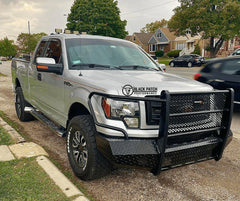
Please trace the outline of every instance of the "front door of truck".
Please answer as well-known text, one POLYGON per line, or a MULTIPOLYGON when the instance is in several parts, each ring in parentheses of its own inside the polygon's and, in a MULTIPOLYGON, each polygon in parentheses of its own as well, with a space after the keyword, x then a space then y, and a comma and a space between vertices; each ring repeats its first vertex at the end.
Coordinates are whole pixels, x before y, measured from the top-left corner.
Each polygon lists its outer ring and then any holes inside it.
MULTIPOLYGON (((62 79, 62 75, 59 75, 55 73, 43 72, 39 72, 38 70, 37 74, 36 79, 38 83, 37 87, 37 95, 38 105, 42 112, 55 121, 60 124, 62 124, 64 117, 63 112, 64 114, 64 80, 62 79)), ((42 57, 50 58, 54 59, 56 64, 63 64, 62 52, 62 48, 61 41, 58 39, 49 39, 46 48, 42 57)))
POLYGON ((39 103, 41 102, 40 100, 39 91, 42 91, 42 84, 38 79, 38 73, 36 63, 36 58, 39 57, 43 57, 45 51, 48 44, 48 40, 42 40, 38 46, 37 51, 36 49, 35 55, 32 61, 30 66, 29 67, 28 73, 29 83, 29 91, 31 102, 34 106, 39 108, 39 103))

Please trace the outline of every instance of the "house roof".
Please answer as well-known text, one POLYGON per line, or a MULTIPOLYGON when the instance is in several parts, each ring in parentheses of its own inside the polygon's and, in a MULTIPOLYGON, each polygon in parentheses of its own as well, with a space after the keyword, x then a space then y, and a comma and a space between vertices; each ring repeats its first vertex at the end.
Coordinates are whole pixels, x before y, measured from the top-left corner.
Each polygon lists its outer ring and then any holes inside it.
POLYGON ((175 32, 170 32, 169 28, 165 27, 161 27, 163 28, 160 28, 163 33, 168 39, 170 41, 174 41, 176 38, 175 34, 173 33, 175 32))
POLYGON ((135 33, 132 35, 135 35, 143 45, 148 45, 148 41, 150 40, 154 33, 135 33))
POLYGON ((130 40, 131 36, 132 35, 127 35, 125 38, 125 40, 130 40))

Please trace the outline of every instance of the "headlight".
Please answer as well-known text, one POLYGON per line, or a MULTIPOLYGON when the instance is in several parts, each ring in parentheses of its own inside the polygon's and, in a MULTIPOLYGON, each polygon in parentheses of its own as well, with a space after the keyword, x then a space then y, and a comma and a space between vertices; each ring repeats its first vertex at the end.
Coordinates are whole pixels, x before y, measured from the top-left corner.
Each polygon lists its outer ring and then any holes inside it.
POLYGON ((113 119, 120 120, 124 121, 127 126, 131 128, 138 128, 139 124, 139 106, 138 102, 134 102, 120 101, 112 99, 107 98, 103 98, 102 101, 102 106, 105 114, 107 118, 113 119))

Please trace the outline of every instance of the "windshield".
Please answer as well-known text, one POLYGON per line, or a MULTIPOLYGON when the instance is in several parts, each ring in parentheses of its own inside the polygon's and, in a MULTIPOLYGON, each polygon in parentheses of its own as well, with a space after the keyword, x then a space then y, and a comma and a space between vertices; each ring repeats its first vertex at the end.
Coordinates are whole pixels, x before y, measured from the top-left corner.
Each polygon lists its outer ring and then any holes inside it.
POLYGON ((98 69, 103 70, 158 70, 157 65, 151 60, 147 54, 135 45, 128 42, 116 40, 100 39, 85 39, 76 38, 74 39, 66 39, 66 46, 68 59, 69 69, 86 70, 98 69))

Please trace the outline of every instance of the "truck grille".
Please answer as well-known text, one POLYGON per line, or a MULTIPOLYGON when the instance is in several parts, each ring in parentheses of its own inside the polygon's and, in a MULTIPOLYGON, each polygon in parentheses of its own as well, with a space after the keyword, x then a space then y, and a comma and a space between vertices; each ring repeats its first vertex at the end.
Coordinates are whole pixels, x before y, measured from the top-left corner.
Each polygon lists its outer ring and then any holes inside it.
MULTIPOLYGON (((207 130, 221 127, 222 122, 223 112, 226 102, 226 93, 212 93, 208 94, 172 94, 171 96, 169 112, 170 112, 169 116, 168 137, 176 136, 177 141, 184 137, 183 135, 178 139, 177 135, 182 133, 183 134, 189 132, 194 134, 191 135, 193 139, 189 138, 189 134, 186 138, 191 141, 196 139, 205 137, 209 137, 216 134, 215 131, 204 134, 195 133, 194 132, 201 130, 207 130), (195 114, 191 113, 195 112, 195 114)), ((161 102, 152 102, 148 101, 150 102, 146 102, 146 119, 148 125, 159 125, 160 118, 161 112, 161 102)), ((149 97, 160 98, 160 96, 151 96, 149 97)), ((167 141, 172 141, 172 138, 167 141)))

